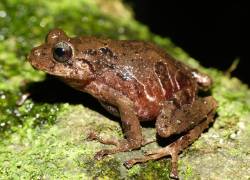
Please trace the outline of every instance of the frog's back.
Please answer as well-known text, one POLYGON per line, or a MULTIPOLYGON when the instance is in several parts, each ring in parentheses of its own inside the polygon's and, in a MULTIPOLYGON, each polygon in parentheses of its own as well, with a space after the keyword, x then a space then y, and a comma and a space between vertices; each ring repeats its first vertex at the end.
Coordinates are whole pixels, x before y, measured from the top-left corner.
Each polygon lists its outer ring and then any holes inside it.
POLYGON ((195 89, 196 84, 192 78, 190 73, 181 63, 176 61, 164 51, 152 44, 141 41, 109 41, 106 46, 112 54, 117 57, 114 70, 104 71, 100 77, 100 81, 115 89, 130 98, 134 103, 139 115, 143 119, 151 119, 157 116, 161 108, 161 102, 174 98, 175 94, 183 89, 187 89, 187 94, 184 96, 191 96, 186 99, 192 99, 195 93, 192 93, 195 89))
POLYGON ((142 41, 115 41, 120 45, 115 47, 122 47, 119 54, 122 58, 121 59, 121 63, 126 67, 132 67, 132 72, 138 81, 142 82, 146 87, 150 88, 154 88, 154 83, 157 82, 155 85, 156 86, 160 87, 161 97, 163 97, 167 100, 173 97, 174 94, 179 91, 184 89, 188 89, 196 91, 196 87, 197 83, 193 78, 190 68, 185 65, 181 62, 176 60, 172 57, 164 50, 151 43, 146 42, 142 41))

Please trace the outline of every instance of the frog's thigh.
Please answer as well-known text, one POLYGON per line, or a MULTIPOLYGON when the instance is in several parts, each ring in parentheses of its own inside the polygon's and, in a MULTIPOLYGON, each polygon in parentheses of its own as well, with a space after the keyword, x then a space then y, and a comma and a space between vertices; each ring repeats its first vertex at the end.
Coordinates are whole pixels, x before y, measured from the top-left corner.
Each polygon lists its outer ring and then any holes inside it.
POLYGON ((193 103, 194 104, 187 104, 180 107, 180 109, 176 109, 175 105, 174 104, 170 102, 166 102, 166 103, 163 108, 160 115, 157 117, 156 124, 156 129, 158 134, 162 137, 169 137, 170 135, 177 134, 190 130, 205 119, 209 113, 215 109, 217 104, 215 100, 212 96, 208 96, 210 97, 201 98, 197 98, 193 103))

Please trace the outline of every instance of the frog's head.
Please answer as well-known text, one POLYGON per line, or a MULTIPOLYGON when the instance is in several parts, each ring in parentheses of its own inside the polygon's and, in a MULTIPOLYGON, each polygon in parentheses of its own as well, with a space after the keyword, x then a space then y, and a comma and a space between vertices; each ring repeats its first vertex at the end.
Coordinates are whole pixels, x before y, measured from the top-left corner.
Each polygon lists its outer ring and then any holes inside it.
POLYGON ((75 50, 76 42, 76 38, 71 38, 66 35, 62 30, 58 29, 54 29, 49 32, 46 38, 45 43, 37 47, 33 48, 28 56, 28 60, 35 69, 41 70, 49 74, 61 77, 62 78, 69 79, 88 80, 92 75, 91 69, 88 63, 82 60, 79 60, 79 51, 75 50))

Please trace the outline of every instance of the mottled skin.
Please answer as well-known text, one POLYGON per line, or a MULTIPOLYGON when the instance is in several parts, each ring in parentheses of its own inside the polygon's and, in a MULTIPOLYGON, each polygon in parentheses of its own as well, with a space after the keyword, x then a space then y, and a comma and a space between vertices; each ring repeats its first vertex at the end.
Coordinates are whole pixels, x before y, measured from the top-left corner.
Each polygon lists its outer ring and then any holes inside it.
POLYGON ((123 151, 128 151, 139 148, 148 143, 143 140, 141 130, 140 121, 147 121, 152 120, 156 121, 156 129, 159 136, 166 138, 173 135, 177 135, 178 139, 164 148, 148 153, 143 158, 133 159, 125 162, 125 166, 130 167, 136 163, 171 155, 172 159, 172 168, 171 177, 177 178, 177 167, 178 153, 194 141, 212 121, 217 104, 213 97, 198 97, 198 91, 209 89, 212 82, 208 76, 197 71, 185 65, 169 56, 165 51, 150 43, 139 41, 122 41, 91 37, 82 37, 70 38, 61 29, 53 29, 47 36, 46 42, 42 45, 33 49, 29 55, 28 58, 33 67, 58 77, 71 86, 76 89, 90 94, 94 97, 98 99, 106 110, 115 115, 121 117, 122 124, 126 139, 120 140, 116 140, 104 139, 94 133, 89 134, 89 138, 98 140, 103 143, 116 145, 115 149, 104 149, 97 153, 95 157, 99 160, 105 155, 123 151), (72 56, 63 62, 59 62, 53 55, 54 47, 59 42, 66 42, 72 50, 72 56))

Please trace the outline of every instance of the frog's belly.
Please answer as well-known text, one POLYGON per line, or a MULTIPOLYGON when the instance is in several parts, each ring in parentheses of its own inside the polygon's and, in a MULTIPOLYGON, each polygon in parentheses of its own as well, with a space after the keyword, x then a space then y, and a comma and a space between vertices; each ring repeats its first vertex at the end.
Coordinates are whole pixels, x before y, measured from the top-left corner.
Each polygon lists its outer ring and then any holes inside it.
POLYGON ((120 117, 120 114, 118 108, 114 106, 103 101, 99 101, 103 108, 111 114, 117 117, 120 117))
MULTIPOLYGON (((156 118, 159 113, 160 108, 159 106, 155 104, 151 104, 143 106, 144 105, 135 104, 135 110, 138 112, 136 112, 140 120, 140 121, 144 121, 153 120, 156 118)), ((118 108, 112 105, 105 102, 100 101, 100 103, 104 109, 110 113, 111 114, 117 117, 121 117, 120 116, 118 108)))

